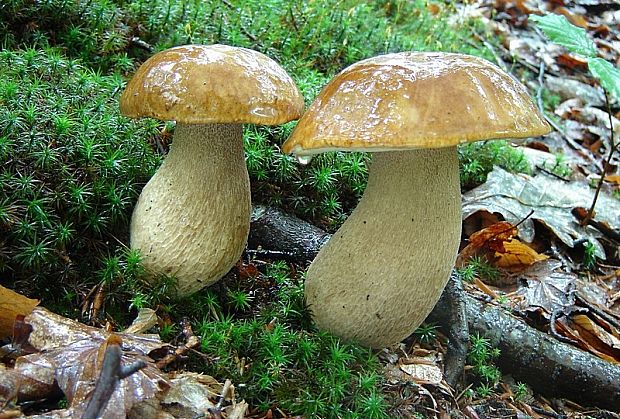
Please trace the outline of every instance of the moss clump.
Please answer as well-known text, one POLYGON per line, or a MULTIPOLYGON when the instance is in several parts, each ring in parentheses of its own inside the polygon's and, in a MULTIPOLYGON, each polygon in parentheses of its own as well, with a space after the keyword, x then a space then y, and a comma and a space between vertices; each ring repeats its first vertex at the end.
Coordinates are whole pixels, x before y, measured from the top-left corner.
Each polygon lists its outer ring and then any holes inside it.
POLYGON ((0 277, 15 284, 19 289, 39 298, 58 298, 60 288, 70 295, 86 296, 89 287, 99 280, 113 283, 114 278, 99 278, 98 270, 103 268, 103 259, 121 252, 122 243, 126 243, 129 217, 142 186, 154 172, 160 162, 145 140, 158 135, 158 126, 152 122, 135 123, 118 114, 118 97, 123 81, 119 76, 103 76, 82 66, 79 62, 66 59, 56 50, 40 51, 29 49, 24 51, 2 51, 0 57, 0 158, 3 163, 0 169, 0 277))
POLYGON ((202 351, 210 360, 199 359, 195 367, 212 376, 230 378, 235 384, 238 395, 262 411, 277 407, 289 413, 310 417, 361 417, 374 418, 387 417, 388 405, 382 391, 383 382, 378 361, 371 351, 350 343, 343 343, 338 339, 311 326, 309 313, 303 303, 303 279, 292 273, 285 262, 274 262, 252 278, 227 278, 214 289, 202 291, 175 308, 195 318, 197 313, 203 313, 202 319, 195 319, 194 329, 202 338, 202 351))
POLYGON ((134 67, 133 55, 139 51, 130 48, 131 29, 126 23, 127 15, 114 1, 102 0, 97 1, 75 0, 44 0, 40 1, 24 0, 3 0, 0 10, 0 44, 5 48, 16 49, 28 47, 44 48, 49 47, 57 47, 70 57, 81 59, 84 64, 105 72, 112 69, 123 72, 131 71, 134 67))
POLYGON ((512 146, 504 140, 496 140, 471 143, 459 146, 458 150, 459 154, 461 186, 466 189, 470 189, 485 182, 488 174, 492 171, 495 165, 499 166, 510 172, 517 173, 529 173, 530 169, 527 160, 522 152, 512 146))

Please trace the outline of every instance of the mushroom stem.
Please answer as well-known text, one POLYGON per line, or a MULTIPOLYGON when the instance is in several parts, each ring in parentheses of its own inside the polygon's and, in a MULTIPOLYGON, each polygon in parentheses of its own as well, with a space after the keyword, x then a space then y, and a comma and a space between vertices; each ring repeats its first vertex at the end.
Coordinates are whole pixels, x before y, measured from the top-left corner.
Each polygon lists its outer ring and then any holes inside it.
POLYGON ((440 297, 456 258, 461 233, 461 200, 456 146, 438 149, 382 152, 374 153, 367 187, 357 207, 340 228, 320 251, 308 270, 305 288, 306 300, 318 326, 346 339, 355 340, 368 347, 381 348, 400 341, 412 333, 426 317, 440 297))
POLYGON ((188 295, 217 281, 231 268, 240 257, 248 237, 250 217, 250 184, 243 151, 242 124, 223 124, 191 125, 178 123, 175 130, 174 140, 167 158, 142 191, 133 213, 131 224, 131 247, 140 249, 145 267, 152 272, 176 277, 178 283, 177 296, 188 295))

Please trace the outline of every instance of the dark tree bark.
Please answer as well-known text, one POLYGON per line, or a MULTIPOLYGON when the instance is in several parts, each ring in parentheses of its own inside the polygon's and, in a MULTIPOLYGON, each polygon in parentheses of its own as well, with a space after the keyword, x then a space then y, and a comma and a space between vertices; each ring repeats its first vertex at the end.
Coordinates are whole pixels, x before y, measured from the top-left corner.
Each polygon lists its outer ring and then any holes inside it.
MULTIPOLYGON (((467 324, 470 332, 476 332, 491 340, 492 344, 502 350, 498 362, 500 368, 517 379, 531 385, 538 393, 568 398, 584 404, 615 410, 620 409, 620 366, 603 360, 589 353, 555 339, 549 335, 539 331, 495 305, 480 302, 462 290, 458 279, 452 277, 440 300, 427 319, 441 325, 450 340, 445 369, 445 375, 448 382, 455 383, 462 374, 466 355, 468 337, 467 324)), ((256 207, 251 227, 249 243, 250 248, 260 245, 264 249, 282 252, 300 261, 310 261, 329 238, 329 234, 316 227, 273 208, 256 207)))
POLYGON ((469 339, 469 328, 466 307, 465 295, 460 278, 454 272, 444 290, 440 299, 432 311, 427 318, 428 322, 439 324, 445 332, 448 338, 447 352, 444 364, 444 376, 446 381, 451 387, 456 388, 463 375, 467 355, 469 339))
POLYGON ((569 398, 586 405, 591 405, 616 411, 620 409, 620 365, 611 363, 566 343, 560 342, 551 336, 528 325, 505 310, 494 305, 483 303, 465 293, 466 309, 470 331, 477 332, 489 339, 493 345, 502 351, 498 361, 499 367, 504 371, 510 373, 515 379, 526 383, 539 393, 569 398))
POLYGON ((282 252, 287 259, 299 261, 311 261, 321 248, 329 239, 330 235, 321 229, 296 217, 290 216, 275 208, 256 205, 252 209, 251 226, 248 242, 248 248, 253 249, 261 248, 265 250, 282 252))

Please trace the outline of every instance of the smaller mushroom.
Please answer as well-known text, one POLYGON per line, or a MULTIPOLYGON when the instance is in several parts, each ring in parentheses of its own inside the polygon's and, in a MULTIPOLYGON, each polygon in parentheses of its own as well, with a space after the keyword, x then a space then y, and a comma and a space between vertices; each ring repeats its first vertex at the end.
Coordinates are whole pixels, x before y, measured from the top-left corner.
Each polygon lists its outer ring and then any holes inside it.
POLYGON ((355 340, 369 347, 380 348, 400 341, 412 333, 426 317, 439 298, 456 259, 461 234, 461 203, 457 144, 487 139, 528 137, 548 133, 549 127, 532 102, 524 86, 490 62, 476 57, 459 54, 403 52, 370 58, 346 68, 325 86, 282 147, 284 151, 303 156, 329 151, 374 151, 367 187, 356 209, 318 254, 308 269, 305 287, 305 297, 317 326, 343 338, 355 340))
POLYGON ((277 125, 299 118, 303 110, 303 98, 292 79, 275 61, 256 51, 223 45, 188 45, 168 49, 149 58, 137 71, 127 85, 120 102, 122 114, 132 117, 150 117, 177 122, 170 152, 160 168, 143 189, 133 212, 130 235, 131 247, 140 249, 146 269, 154 273, 177 277, 177 287, 174 293, 178 296, 188 295, 219 280, 239 259, 247 240, 250 222, 250 185, 243 150, 242 123, 277 125))

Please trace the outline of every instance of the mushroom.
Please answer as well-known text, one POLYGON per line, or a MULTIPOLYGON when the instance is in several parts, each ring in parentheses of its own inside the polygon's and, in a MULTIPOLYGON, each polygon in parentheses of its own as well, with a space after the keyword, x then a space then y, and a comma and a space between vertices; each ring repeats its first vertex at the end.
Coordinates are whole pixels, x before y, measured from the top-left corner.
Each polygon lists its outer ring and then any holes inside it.
POLYGON ((141 250, 145 267, 154 274, 164 274, 176 277, 177 287, 174 292, 178 296, 188 295, 219 280, 240 257, 248 236, 250 220, 250 184, 243 151, 242 123, 275 125, 299 118, 303 110, 303 98, 292 79, 275 61, 256 51, 223 45, 185 45, 165 50, 149 58, 136 72, 123 93, 120 102, 121 113, 132 118, 145 117, 176 121, 175 133, 169 154, 159 169, 143 189, 132 215, 130 234, 131 247, 141 250))
POLYGON ((283 149, 300 157, 337 150, 374 152, 367 187, 355 210, 321 250, 308 269, 305 290, 306 301, 319 328, 370 347, 379 348, 401 341, 418 327, 435 305, 448 279, 457 255, 461 230, 461 208, 457 144, 495 138, 514 138, 541 135, 549 132, 549 127, 532 102, 525 87, 493 64, 480 58, 460 54, 404 52, 380 56, 361 61, 345 69, 326 85, 298 123, 283 149))

